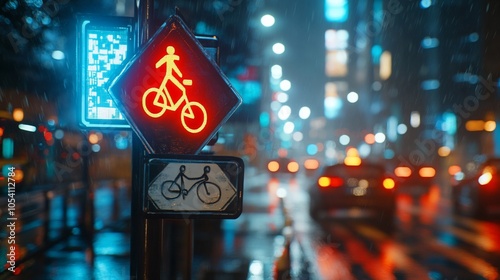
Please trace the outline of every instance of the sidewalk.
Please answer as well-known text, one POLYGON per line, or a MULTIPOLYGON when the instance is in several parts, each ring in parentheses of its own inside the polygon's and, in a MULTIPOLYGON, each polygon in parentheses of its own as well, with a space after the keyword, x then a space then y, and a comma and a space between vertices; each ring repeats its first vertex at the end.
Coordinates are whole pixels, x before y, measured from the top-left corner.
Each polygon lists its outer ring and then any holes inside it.
MULTIPOLYGON (((245 188, 243 213, 238 219, 200 221, 195 221, 194 256, 192 266, 194 279, 210 280, 208 279, 255 280, 272 279, 272 270, 286 243, 283 230, 285 223, 283 209, 280 201, 271 197, 267 186, 268 177, 263 174, 252 173, 245 188)), ((65 241, 53 247, 32 262, 27 264, 21 275, 12 279, 67 280, 94 279, 99 280, 130 279, 130 202, 127 188, 104 184, 96 188, 96 206, 95 236, 91 247, 77 231, 65 241)), ((303 266, 303 255, 297 242, 292 239, 291 250, 291 264, 303 266)), ((291 279, 309 279, 305 275, 291 279)), ((301 268, 295 267, 293 271, 297 272, 301 268)))

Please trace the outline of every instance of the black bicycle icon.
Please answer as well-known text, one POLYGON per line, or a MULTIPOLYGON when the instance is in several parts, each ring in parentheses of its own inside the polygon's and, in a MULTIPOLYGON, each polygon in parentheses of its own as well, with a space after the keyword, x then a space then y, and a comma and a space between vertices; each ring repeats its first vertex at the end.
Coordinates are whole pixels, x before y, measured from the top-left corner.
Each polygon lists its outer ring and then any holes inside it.
POLYGON ((196 192, 199 199, 205 204, 215 204, 220 200, 221 196, 221 191, 220 187, 216 184, 208 181, 209 179, 207 174, 211 171, 209 166, 205 166, 203 176, 191 178, 185 175, 186 167, 185 165, 181 165, 179 169, 179 173, 174 180, 168 180, 162 183, 161 188, 161 192, 164 197, 169 200, 178 198, 182 193, 182 198, 185 199, 186 197, 193 188, 196 188, 196 192), (185 178, 192 181, 197 180, 190 188, 185 188, 185 178))

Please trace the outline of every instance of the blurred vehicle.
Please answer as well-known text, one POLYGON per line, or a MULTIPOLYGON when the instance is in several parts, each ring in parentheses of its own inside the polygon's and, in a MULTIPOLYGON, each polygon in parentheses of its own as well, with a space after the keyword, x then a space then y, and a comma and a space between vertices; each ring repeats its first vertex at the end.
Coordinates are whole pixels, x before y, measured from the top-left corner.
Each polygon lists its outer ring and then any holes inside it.
POLYGON ((316 181, 309 190, 310 200, 310 214, 313 219, 318 219, 332 210, 336 210, 354 208, 359 208, 363 210, 374 210, 382 214, 387 217, 387 221, 392 221, 396 208, 395 180, 389 176, 383 165, 350 160, 340 164, 325 166, 321 171, 319 176, 316 181))
POLYGON ((495 213, 500 214, 500 158, 489 158, 483 163, 474 175, 459 181, 456 184, 452 185, 452 196, 455 213, 471 217, 478 218, 486 216, 495 213))
POLYGON ((298 162, 292 159, 285 157, 278 157, 280 158, 273 159, 268 162, 267 168, 270 173, 274 176, 280 174, 289 174, 294 175, 299 171, 300 167, 298 162))
POLYGON ((413 194, 420 194, 424 193, 428 191, 430 187, 434 182, 436 174, 436 169, 430 165, 426 165, 417 167, 411 167, 403 165, 399 165, 394 168, 393 172, 396 180, 398 184, 398 192, 413 194))

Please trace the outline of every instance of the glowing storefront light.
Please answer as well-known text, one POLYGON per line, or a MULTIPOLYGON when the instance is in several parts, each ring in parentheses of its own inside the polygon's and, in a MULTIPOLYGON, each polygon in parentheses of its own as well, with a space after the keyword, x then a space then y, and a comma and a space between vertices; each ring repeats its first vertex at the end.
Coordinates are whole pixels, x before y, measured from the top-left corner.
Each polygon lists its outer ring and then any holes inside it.
POLYGON ((348 69, 347 67, 348 57, 349 56, 346 50, 348 46, 349 33, 345 30, 339 30, 329 29, 325 31, 325 43, 326 55, 325 72, 328 77, 342 77, 347 75, 348 69))

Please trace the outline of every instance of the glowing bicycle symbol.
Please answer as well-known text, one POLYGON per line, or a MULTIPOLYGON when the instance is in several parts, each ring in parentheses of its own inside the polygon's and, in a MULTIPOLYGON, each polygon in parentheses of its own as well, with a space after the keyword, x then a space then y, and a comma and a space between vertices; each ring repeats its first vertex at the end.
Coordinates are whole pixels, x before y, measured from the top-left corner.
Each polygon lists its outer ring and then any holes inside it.
POLYGON ((156 68, 158 68, 164 64, 166 64, 166 74, 159 88, 151 87, 145 91, 142 97, 142 106, 145 113, 152 118, 160 118, 167 110, 172 111, 177 111, 177 110, 183 102, 184 106, 182 107, 180 116, 183 127, 190 133, 197 133, 203 130, 207 122, 207 113, 205 107, 198 102, 190 101, 188 100, 185 86, 192 86, 192 80, 183 78, 182 83, 173 75, 173 71, 182 79, 182 74, 175 63, 175 62, 181 58, 175 54, 175 48, 172 46, 168 46, 166 50, 167 54, 156 63, 156 68), (178 88, 182 91, 182 96, 174 103, 171 96, 168 91, 166 85, 169 80, 178 88), (195 125, 188 125, 186 122, 186 118, 191 119, 197 119, 202 118, 202 122, 199 126, 195 125), (147 103, 148 97, 151 93, 155 94, 152 104, 147 103), (193 110, 193 108, 198 108, 198 110, 193 110), (195 111, 198 112, 195 116, 195 111))

